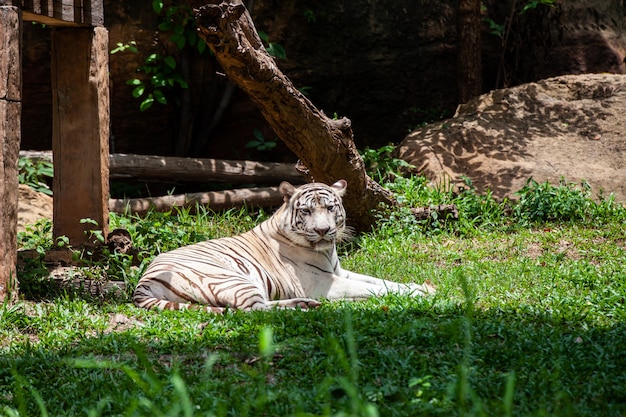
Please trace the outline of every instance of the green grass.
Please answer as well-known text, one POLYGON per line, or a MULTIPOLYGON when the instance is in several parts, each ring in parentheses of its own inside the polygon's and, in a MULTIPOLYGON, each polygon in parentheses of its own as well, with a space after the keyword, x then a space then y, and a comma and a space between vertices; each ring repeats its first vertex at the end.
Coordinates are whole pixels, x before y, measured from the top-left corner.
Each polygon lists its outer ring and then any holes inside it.
MULTIPOLYGON (((11 307, 0 307, 0 409, 5 415, 152 416, 415 416, 617 416, 626 415, 626 232, 626 208, 612 200, 591 201, 588 189, 565 183, 555 187, 530 182, 517 202, 497 202, 489 196, 477 196, 470 188, 460 193, 428 187, 424 179, 399 179, 391 186, 405 202, 418 205, 456 203, 461 217, 455 221, 437 218, 416 222, 402 209, 395 211, 373 231, 339 247, 344 268, 399 281, 418 282, 428 279, 438 287, 437 295, 420 300, 395 295, 356 303, 326 303, 314 311, 233 312, 219 316, 195 311, 157 312, 141 310, 124 301, 86 300, 74 294, 46 293, 44 274, 35 263, 20 272, 20 281, 38 295, 37 302, 26 299, 11 307)), ((111 225, 128 228, 144 262, 136 268, 114 256, 97 270, 104 275, 134 283, 156 250, 166 250, 194 241, 236 233, 264 219, 266 215, 234 210, 225 214, 153 213, 143 219, 113 215, 111 225)), ((52 247, 45 225, 20 236, 22 246, 52 247)))

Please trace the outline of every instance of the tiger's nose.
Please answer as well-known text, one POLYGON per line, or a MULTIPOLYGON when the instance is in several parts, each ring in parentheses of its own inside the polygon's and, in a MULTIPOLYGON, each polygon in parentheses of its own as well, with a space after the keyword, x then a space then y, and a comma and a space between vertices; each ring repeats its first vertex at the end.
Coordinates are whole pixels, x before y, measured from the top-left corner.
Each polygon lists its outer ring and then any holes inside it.
POLYGON ((325 236, 328 232, 330 229, 330 227, 328 226, 322 226, 324 227, 319 226, 317 227, 315 227, 314 230, 320 236, 325 236))

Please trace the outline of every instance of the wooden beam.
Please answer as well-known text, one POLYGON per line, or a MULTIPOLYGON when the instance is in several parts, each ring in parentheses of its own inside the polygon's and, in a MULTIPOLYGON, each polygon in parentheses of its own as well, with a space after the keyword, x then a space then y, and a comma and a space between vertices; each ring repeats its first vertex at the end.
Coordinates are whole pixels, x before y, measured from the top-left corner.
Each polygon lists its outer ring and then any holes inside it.
POLYGON ((90 28, 59 28, 52 31, 52 60, 53 132, 52 145, 55 164, 53 184, 53 237, 67 236, 72 247, 93 242, 88 231, 95 229, 101 230, 106 237, 108 230, 109 161, 108 143, 109 135, 108 32, 104 27, 90 28), (98 223, 98 227, 80 221, 88 217, 98 223))
POLYGON ((16 301, 18 293, 18 284, 16 274, 17 250, 17 239, 18 159, 20 143, 21 121, 21 49, 20 45, 22 28, 19 8, 8 6, 0 6, 0 74, 0 303, 16 301))

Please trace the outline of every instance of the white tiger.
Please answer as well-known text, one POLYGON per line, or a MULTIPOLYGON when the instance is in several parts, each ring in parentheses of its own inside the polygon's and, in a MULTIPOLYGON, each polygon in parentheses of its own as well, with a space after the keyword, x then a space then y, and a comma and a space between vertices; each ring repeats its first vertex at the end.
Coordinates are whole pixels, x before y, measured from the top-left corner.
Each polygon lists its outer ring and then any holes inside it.
POLYGON ((346 181, 341 180, 330 186, 319 183, 307 184, 297 188, 284 181, 279 188, 284 197, 284 203, 269 219, 240 235, 201 242, 160 254, 149 265, 134 291, 133 300, 138 307, 176 310, 193 307, 202 307, 211 312, 223 312, 226 308, 246 310, 265 310, 273 307, 292 308, 305 308, 318 307, 320 299, 336 300, 341 299, 354 300, 391 293, 422 295, 435 291, 429 284, 402 284, 352 272, 342 269, 337 255, 335 242, 346 236, 345 212, 341 199, 346 189, 346 181))

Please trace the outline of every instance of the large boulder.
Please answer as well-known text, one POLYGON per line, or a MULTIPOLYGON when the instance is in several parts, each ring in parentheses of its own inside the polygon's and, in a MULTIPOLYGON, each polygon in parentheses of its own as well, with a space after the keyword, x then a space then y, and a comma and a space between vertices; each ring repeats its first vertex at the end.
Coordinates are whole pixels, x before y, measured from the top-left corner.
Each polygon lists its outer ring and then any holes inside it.
POLYGON ((541 183, 547 181, 558 184, 562 177, 569 182, 588 181, 595 192, 614 193, 618 200, 626 201, 626 75, 602 74, 587 74, 556 77, 507 89, 495 90, 459 107, 454 118, 428 125, 409 134, 397 149, 397 157, 407 161, 435 183, 442 184, 462 185, 467 176, 479 191, 491 190, 496 198, 515 198, 514 193, 523 187, 530 177, 541 183))

